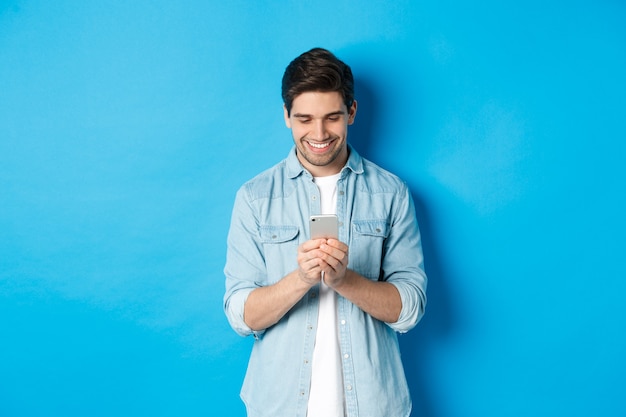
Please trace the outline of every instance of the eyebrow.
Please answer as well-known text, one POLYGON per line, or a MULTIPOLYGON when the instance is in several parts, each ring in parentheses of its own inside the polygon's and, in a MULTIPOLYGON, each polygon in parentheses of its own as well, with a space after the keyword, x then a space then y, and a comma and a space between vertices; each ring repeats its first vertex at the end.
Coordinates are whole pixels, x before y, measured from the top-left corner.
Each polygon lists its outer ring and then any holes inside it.
MULTIPOLYGON (((346 114, 343 110, 339 110, 337 111, 331 112, 323 116, 323 118, 324 118, 341 115, 345 115, 346 114)), ((295 113, 294 112, 293 117, 298 118, 313 118, 313 116, 309 114, 295 113)))

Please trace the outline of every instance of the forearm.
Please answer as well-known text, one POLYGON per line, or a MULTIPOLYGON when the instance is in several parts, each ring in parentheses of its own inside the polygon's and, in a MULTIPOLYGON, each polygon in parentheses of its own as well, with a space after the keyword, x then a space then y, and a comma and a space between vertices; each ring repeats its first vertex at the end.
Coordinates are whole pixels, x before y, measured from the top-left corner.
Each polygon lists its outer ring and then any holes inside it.
POLYGON ((402 308, 402 302, 400 294, 395 286, 391 283, 379 281, 373 281, 364 277, 352 270, 347 270, 346 275, 339 285, 334 287, 335 291, 373 317, 381 321, 388 323, 394 323, 399 319, 402 308))
POLYGON ((244 320, 247 326, 254 331, 260 331, 268 328, 277 323, 306 293, 312 287, 298 277, 298 272, 294 271, 276 283, 271 285, 257 288, 249 294, 244 306, 244 320))

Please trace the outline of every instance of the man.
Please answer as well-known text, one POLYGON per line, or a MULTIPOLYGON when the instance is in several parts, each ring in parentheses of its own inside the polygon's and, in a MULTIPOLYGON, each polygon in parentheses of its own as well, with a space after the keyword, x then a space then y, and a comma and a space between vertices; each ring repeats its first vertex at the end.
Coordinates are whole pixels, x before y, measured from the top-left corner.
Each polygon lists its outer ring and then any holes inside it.
POLYGON ((228 239, 224 309, 232 327, 241 335, 253 335, 255 340, 241 394, 250 417, 354 417, 401 417, 410 415, 411 403, 401 361, 396 332, 405 332, 414 327, 424 313, 426 284, 420 238, 412 199, 406 184, 395 176, 361 157, 347 142, 348 126, 354 122, 357 111, 351 69, 327 50, 315 48, 299 56, 285 70, 282 85, 285 123, 291 130, 295 145, 286 159, 244 184, 236 196, 228 239), (338 239, 310 239, 309 217, 315 214, 337 214, 340 224, 338 239))

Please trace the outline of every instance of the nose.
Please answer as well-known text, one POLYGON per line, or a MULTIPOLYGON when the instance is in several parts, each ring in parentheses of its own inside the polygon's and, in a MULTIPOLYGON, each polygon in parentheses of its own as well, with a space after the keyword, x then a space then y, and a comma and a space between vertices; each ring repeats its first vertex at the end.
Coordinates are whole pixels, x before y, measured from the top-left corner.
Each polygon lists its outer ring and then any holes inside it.
POLYGON ((317 141, 322 141, 328 138, 328 133, 325 124, 323 120, 316 120, 313 125, 312 131, 311 134, 312 139, 316 140, 317 141))

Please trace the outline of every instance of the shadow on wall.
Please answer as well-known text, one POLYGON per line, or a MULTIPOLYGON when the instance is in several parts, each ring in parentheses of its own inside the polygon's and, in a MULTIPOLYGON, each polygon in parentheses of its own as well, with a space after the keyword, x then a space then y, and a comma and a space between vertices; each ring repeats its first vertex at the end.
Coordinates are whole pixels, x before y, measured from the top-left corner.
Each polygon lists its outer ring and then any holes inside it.
POLYGON ((441 246, 437 244, 437 231, 433 229, 434 223, 431 219, 429 209, 425 201, 418 196, 412 187, 416 210, 417 218, 421 233, 426 272, 428 277, 427 302, 426 313, 421 322, 411 331, 399 337, 402 356, 406 375, 413 398, 413 416, 434 417, 440 415, 433 407, 433 394, 429 391, 430 387, 427 376, 433 372, 433 368, 429 366, 437 345, 454 330, 455 322, 454 309, 449 297, 445 269, 442 263, 439 250, 441 246))
MULTIPOLYGON (((412 416, 435 417, 439 414, 433 405, 433 396, 429 391, 429 384, 426 376, 433 370, 428 368, 438 339, 444 338, 453 331, 455 320, 446 285, 446 276, 445 269, 440 259, 437 241, 437 235, 427 201, 420 197, 415 187, 409 183, 415 203, 418 222, 420 226, 426 271, 428 278, 428 287, 427 292, 428 302, 425 316, 415 329, 399 337, 400 345, 405 371, 413 401, 413 409, 412 416)), ((379 112, 379 101, 371 84, 367 80, 355 78, 355 91, 358 107, 356 122, 351 128, 349 136, 351 145, 365 158, 376 162, 376 156, 372 154, 373 132, 382 131, 375 126, 379 112)), ((388 167, 392 172, 394 167, 388 167)))
POLYGON ((355 98, 357 102, 357 113, 354 124, 350 126, 349 135, 349 142, 357 151, 360 154, 366 158, 373 161, 371 153, 372 134, 374 123, 374 117, 378 112, 378 101, 368 80, 360 79, 355 77, 354 84, 355 94, 355 98))

